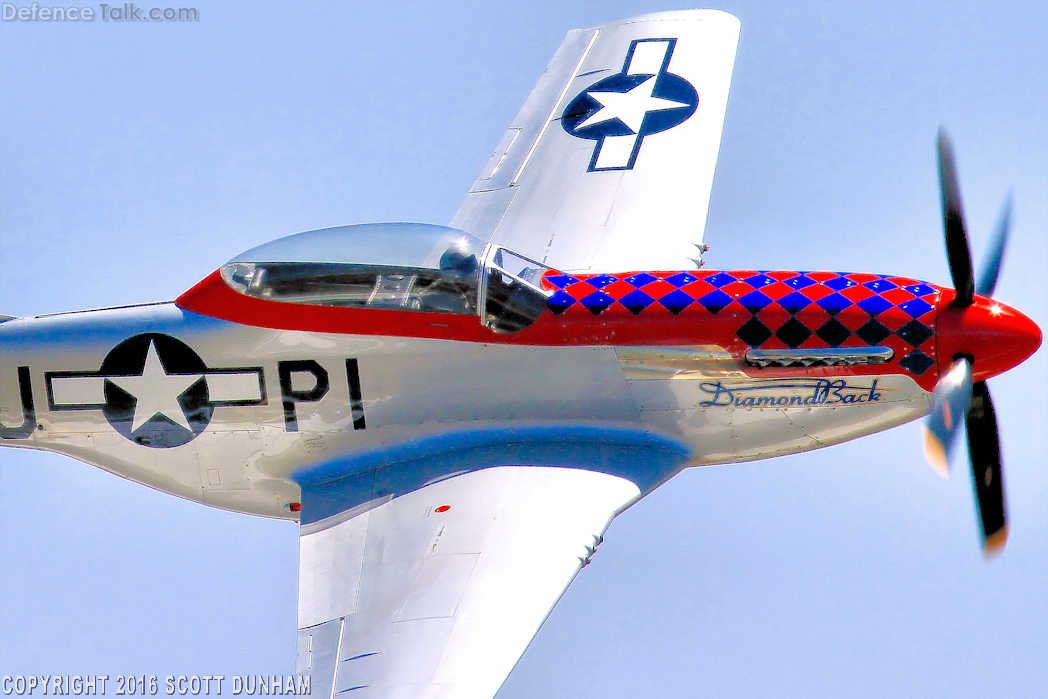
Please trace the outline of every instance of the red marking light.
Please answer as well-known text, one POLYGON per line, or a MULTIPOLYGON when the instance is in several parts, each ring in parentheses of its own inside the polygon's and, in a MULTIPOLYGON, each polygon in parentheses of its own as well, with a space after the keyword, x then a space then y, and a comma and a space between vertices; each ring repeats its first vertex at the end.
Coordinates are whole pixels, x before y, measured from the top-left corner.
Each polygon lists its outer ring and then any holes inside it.
POLYGON ((292 512, 301 512, 301 503, 297 502, 289 503, 289 510, 292 512))
POLYGON ((436 507, 434 511, 436 513, 444 513, 450 510, 452 506, 448 505, 443 505, 436 507))

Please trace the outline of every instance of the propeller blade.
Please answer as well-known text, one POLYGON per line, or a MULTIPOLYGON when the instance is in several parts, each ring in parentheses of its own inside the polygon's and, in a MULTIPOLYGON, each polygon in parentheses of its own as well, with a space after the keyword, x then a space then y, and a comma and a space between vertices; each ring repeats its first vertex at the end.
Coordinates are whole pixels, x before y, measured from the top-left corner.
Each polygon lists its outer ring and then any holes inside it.
POLYGON ((978 504, 983 533, 983 550, 986 555, 993 555, 1003 550, 1008 536, 1000 450, 997 423, 987 384, 981 380, 973 385, 971 405, 966 418, 969 454, 971 461, 974 488, 978 504))
POLYGON ((941 377, 932 394, 929 413, 925 423, 924 438, 925 458, 936 473, 945 479, 949 477, 949 459, 956 436, 968 410, 972 395, 972 363, 967 359, 962 357, 954 361, 949 370, 941 377))
POLYGON ((953 305, 958 308, 963 308, 971 305, 974 297, 974 283, 970 251, 967 238, 952 146, 944 129, 940 128, 938 136, 938 153, 942 203, 944 215, 947 254, 952 280, 957 293, 953 305))
POLYGON ((996 288, 1002 264, 1004 250, 1009 236, 1012 207, 1012 197, 1010 192, 1002 208, 987 257, 981 270, 976 288, 976 293, 983 296, 991 296, 996 288))

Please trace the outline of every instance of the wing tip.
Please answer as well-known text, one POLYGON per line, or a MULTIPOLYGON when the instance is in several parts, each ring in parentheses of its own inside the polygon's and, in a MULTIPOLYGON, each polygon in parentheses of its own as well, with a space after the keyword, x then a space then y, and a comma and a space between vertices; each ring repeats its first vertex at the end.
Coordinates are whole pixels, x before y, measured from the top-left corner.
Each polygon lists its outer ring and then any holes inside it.
POLYGON ((730 22, 737 26, 741 26, 740 20, 734 15, 723 10, 709 9, 688 9, 684 10, 672 10, 643 14, 591 27, 595 29, 601 29, 616 26, 643 22, 658 21, 683 21, 688 20, 692 21, 699 20, 730 22))

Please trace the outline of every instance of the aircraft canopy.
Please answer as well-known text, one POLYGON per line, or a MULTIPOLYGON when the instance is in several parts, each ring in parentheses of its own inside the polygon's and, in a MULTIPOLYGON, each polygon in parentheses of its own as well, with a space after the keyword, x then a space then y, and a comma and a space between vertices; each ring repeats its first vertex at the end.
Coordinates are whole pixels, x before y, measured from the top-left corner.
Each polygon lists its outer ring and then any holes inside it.
POLYGON ((489 245, 462 230, 436 225, 411 223, 389 223, 346 226, 296 234, 250 249, 220 268, 225 283, 242 294, 274 301, 315 305, 418 311, 480 316, 485 325, 497 332, 516 332, 528 326, 542 313, 548 293, 538 283, 546 267, 495 245, 489 245))
POLYGON ((417 223, 374 223, 327 228, 287 236, 251 249, 234 258, 231 263, 264 263, 281 262, 358 264, 357 265, 439 269, 443 254, 452 248, 471 251, 479 260, 486 244, 464 231, 443 226, 417 223))

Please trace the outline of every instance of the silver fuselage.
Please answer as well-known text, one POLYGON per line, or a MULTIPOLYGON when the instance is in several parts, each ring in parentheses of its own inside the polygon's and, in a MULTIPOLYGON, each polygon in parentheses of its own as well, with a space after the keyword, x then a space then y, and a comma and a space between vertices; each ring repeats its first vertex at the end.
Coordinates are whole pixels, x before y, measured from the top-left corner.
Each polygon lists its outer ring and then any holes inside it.
MULTIPOLYGON (((0 412, 5 434, 3 445, 60 452, 156 489, 220 508, 295 520, 300 487, 289 477, 296 471, 336 456, 375 452, 433 436, 492 427, 509 434, 535 425, 588 425, 644 431, 684 443, 689 451, 687 465, 710 465, 801 452, 869 434, 920 417, 927 411, 928 394, 904 374, 826 377, 801 381, 758 383, 725 353, 694 347, 536 346, 257 328, 199 315, 167 303, 15 319, 0 323, 0 412), (142 334, 158 334, 181 340, 207 367, 194 370, 210 388, 209 414, 197 418, 188 442, 162 448, 131 437, 112 416, 112 385, 122 382, 109 358, 117 345, 142 334), (18 369, 28 374, 32 411, 27 411, 18 369)), ((642 492, 659 485, 648 481, 642 492)))

